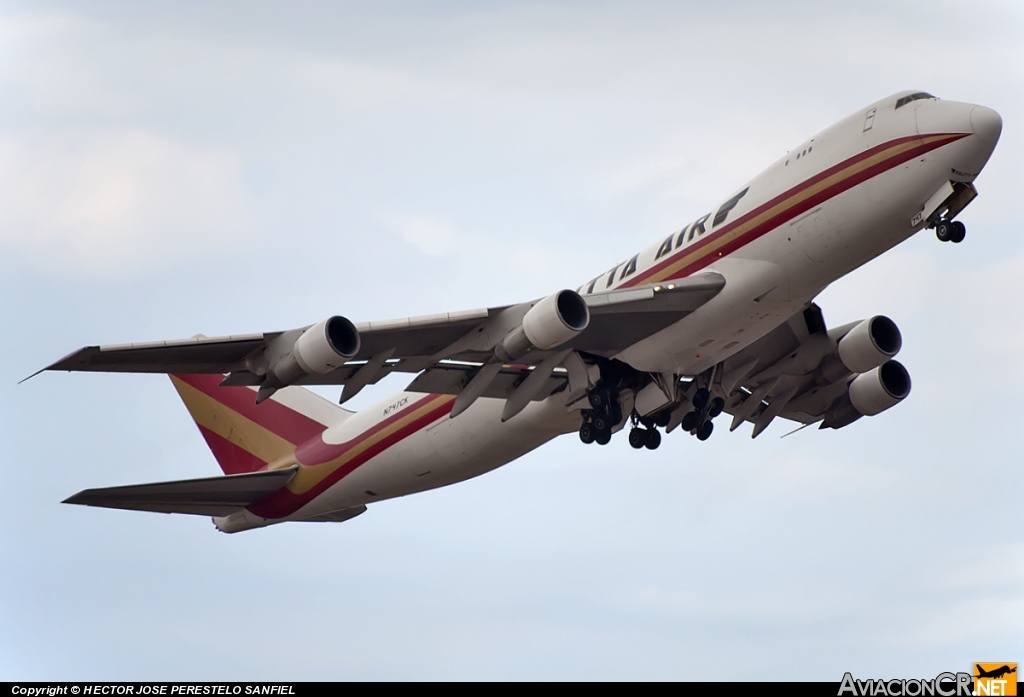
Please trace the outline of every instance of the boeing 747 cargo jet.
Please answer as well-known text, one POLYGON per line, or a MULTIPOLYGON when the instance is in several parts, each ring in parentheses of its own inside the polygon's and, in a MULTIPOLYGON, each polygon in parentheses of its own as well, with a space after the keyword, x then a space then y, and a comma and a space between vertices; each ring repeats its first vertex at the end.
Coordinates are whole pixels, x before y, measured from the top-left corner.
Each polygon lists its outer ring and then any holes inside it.
POLYGON ((830 329, 814 299, 827 285, 926 228, 944 242, 963 242, 966 227, 955 217, 978 195, 973 183, 991 155, 1001 133, 1001 117, 986 106, 940 100, 925 92, 909 91, 873 103, 802 143, 709 211, 577 287, 512 305, 356 324, 339 315, 289 331, 81 348, 47 370, 167 373, 226 476, 205 479, 86 490, 66 500, 83 505, 212 516, 217 529, 235 532, 286 521, 344 521, 362 513, 370 503, 463 481, 505 464, 563 434, 577 431, 583 444, 607 444, 615 432, 628 428, 632 447, 655 449, 665 432, 682 431, 706 441, 721 413, 731 414, 730 431, 749 422, 755 438, 777 417, 836 430, 891 408, 909 395, 909 372, 895 359, 903 341, 895 322, 882 315, 830 329), (341 403, 393 371, 416 375, 405 390, 355 413, 311 393, 303 385, 342 385, 341 403))

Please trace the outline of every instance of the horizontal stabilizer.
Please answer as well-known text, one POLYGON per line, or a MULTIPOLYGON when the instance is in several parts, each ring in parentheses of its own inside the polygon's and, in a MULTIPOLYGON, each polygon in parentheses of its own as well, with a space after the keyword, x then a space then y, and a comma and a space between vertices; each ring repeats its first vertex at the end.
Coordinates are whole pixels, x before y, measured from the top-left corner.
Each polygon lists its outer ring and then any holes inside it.
POLYGON ((111 508, 157 512, 215 516, 224 516, 258 502, 287 484, 295 475, 298 469, 296 465, 285 469, 208 478, 84 490, 65 500, 65 503, 111 508))

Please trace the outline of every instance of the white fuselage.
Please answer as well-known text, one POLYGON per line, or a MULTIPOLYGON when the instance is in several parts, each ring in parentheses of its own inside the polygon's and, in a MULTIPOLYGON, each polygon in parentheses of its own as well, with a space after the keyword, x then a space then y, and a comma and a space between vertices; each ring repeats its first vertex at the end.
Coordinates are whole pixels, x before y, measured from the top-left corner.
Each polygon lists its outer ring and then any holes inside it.
MULTIPOLYGON (((925 98, 896 107, 896 96, 862 109, 800 145, 749 182, 717 208, 579 287, 581 294, 645 284, 665 284, 708 269, 722 275, 727 283, 718 295, 682 320, 622 351, 616 358, 641 371, 695 375, 727 359, 787 320, 831 283, 918 232, 927 222, 915 219, 931 196, 949 181, 972 182, 989 158, 998 137, 999 115, 985 107, 925 98)), ((449 419, 452 396, 401 392, 363 410, 323 434, 320 454, 300 447, 297 456, 335 464, 328 477, 288 485, 301 494, 274 506, 252 509, 269 521, 301 519, 462 481, 501 466, 557 436, 580 428, 580 412, 566 410, 564 394, 533 403, 509 422, 501 422, 503 400, 481 398, 457 418, 449 419)), ((262 524, 245 510, 241 527, 262 524)))

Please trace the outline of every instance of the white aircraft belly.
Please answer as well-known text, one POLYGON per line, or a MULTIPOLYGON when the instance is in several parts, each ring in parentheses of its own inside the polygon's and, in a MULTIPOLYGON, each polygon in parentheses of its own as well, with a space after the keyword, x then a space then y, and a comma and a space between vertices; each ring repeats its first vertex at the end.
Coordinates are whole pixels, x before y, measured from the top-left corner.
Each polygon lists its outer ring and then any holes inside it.
MULTIPOLYGON (((533 402, 514 419, 502 424, 500 418, 505 400, 481 398, 456 419, 450 419, 447 414, 394 444, 346 475, 319 496, 286 518, 294 520, 410 494, 466 480, 501 466, 542 445, 556 436, 577 430, 580 422, 579 412, 566 412, 564 404, 565 394, 558 393, 543 401, 533 402)), ((407 398, 422 400, 426 396, 416 393, 398 393, 359 413, 380 414, 384 406, 407 398)), ((356 435, 347 422, 334 433, 325 434, 325 441, 342 442, 356 435)), ((376 424, 365 422, 357 427, 366 430, 376 424)))

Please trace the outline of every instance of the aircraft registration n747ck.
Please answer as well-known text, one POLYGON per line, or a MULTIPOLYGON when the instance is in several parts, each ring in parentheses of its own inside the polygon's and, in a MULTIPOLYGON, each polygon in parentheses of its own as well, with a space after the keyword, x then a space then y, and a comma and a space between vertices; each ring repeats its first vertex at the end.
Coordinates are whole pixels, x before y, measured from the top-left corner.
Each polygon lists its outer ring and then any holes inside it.
POLYGON ((192 480, 86 490, 66 500, 73 504, 211 516, 220 531, 234 532, 286 521, 343 521, 365 512, 367 504, 467 480, 507 463, 560 435, 577 431, 583 443, 607 444, 614 433, 627 427, 634 448, 658 448, 662 432, 679 430, 706 441, 722 411, 732 416, 731 430, 750 421, 755 438, 777 417, 837 430, 896 405, 910 393, 910 374, 894 359, 903 341, 895 322, 882 315, 830 329, 814 299, 826 286, 923 229, 934 229, 939 241, 962 242, 965 226, 954 218, 978 195, 973 184, 1001 136, 1001 116, 984 106, 940 100, 925 92, 907 91, 876 102, 810 138, 726 198, 720 205, 579 286, 536 300, 506 306, 356 324, 339 315, 289 331, 83 348, 46 368, 50 370, 167 373, 226 476, 192 480), (307 385, 342 385, 341 403, 396 370, 415 375, 406 390, 354 413, 303 388, 307 385))

